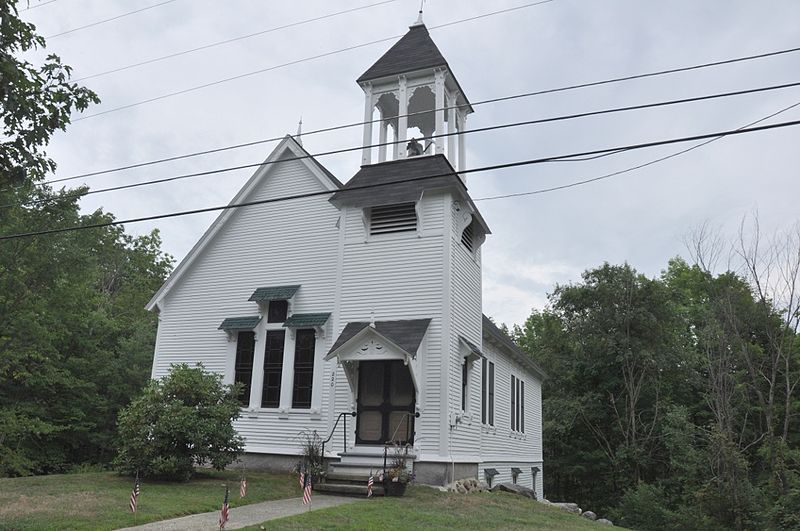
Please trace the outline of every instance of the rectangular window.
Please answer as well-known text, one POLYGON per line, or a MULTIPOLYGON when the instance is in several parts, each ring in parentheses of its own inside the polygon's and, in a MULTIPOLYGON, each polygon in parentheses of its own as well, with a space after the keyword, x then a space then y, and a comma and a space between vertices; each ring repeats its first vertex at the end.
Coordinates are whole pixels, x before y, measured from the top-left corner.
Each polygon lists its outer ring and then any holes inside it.
POLYGON ((511 378, 511 430, 517 432, 524 433, 524 382, 513 376, 511 378))
POLYGON ((288 300, 273 300, 268 303, 267 322, 270 323, 281 323, 286 321, 288 310, 288 300))
POLYGON ((267 330, 265 350, 263 387, 261 408, 276 408, 280 406, 281 383, 282 376, 285 330, 267 330))
POLYGON ((483 357, 481 367, 481 421, 483 425, 487 424, 487 396, 488 390, 487 386, 488 380, 488 362, 486 358, 483 357))
POLYGON ((462 368, 462 382, 461 409, 462 411, 466 411, 467 397, 468 371, 468 361, 463 359, 462 368))
POLYGON ((309 409, 311 406, 315 352, 315 331, 312 329, 300 329, 296 331, 293 392, 292 407, 302 409, 309 409))
POLYGON ((495 365, 493 362, 489 362, 488 400, 488 423, 490 426, 494 426, 494 408, 495 386, 495 365))
POLYGON ((370 235, 413 231, 417 231, 417 223, 416 206, 414 202, 372 207, 370 214, 370 235))
POLYGON ((510 412, 511 430, 516 432, 518 419, 517 418, 518 414, 518 410, 516 408, 516 401, 518 389, 517 383, 517 379, 513 376, 511 376, 510 412))
POLYGON ((255 334, 251 331, 240 331, 237 335, 234 382, 244 384, 238 397, 240 404, 244 407, 249 406, 252 375, 253 371, 254 350, 255 346, 255 334))

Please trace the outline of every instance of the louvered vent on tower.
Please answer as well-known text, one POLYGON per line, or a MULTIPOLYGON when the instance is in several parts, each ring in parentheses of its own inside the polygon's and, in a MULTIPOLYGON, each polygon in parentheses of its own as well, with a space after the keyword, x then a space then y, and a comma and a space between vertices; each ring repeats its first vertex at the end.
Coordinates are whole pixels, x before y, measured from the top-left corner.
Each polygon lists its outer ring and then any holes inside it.
POLYGON ((413 231, 417 231, 417 216, 414 202, 372 207, 370 215, 370 234, 372 235, 413 231))

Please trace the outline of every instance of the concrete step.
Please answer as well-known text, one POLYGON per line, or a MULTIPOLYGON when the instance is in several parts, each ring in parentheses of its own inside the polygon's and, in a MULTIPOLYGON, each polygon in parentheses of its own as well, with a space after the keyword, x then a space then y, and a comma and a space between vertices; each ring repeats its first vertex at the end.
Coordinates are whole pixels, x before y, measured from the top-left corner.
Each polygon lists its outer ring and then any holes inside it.
POLYGON ((329 476, 332 474, 339 474, 351 477, 363 477, 365 482, 371 472, 377 474, 383 467, 382 459, 380 463, 366 464, 341 463, 331 464, 329 467, 329 476))
MULTIPOLYGON (((331 494, 366 497, 367 493, 367 488, 366 481, 365 479, 362 485, 338 483, 321 483, 315 486, 314 489, 320 492, 331 494)), ((373 496, 383 496, 384 492, 384 487, 377 483, 373 485, 373 496)))
MULTIPOLYGON (((361 484, 366 485, 369 475, 369 471, 365 474, 354 474, 349 471, 345 472, 341 471, 330 471, 325 478, 326 482, 336 483, 353 484, 361 484)), ((380 471, 374 469, 372 470, 374 481, 377 483, 380 471)))

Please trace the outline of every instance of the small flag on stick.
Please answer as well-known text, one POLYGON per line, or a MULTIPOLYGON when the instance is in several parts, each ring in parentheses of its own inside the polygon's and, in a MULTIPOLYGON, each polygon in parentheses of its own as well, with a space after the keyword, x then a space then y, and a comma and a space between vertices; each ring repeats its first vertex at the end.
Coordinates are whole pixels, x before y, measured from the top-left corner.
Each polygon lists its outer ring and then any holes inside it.
POLYGON ((374 477, 371 469, 370 474, 368 479, 367 488, 367 496, 368 498, 372 496, 373 494, 373 489, 374 477))
POLYGON ((133 489, 130 496, 129 506, 131 513, 136 513, 139 494, 140 494, 140 484, 138 475, 138 471, 137 473, 133 489))
POLYGON ((240 483, 240 498, 242 498, 246 497, 247 491, 247 481, 245 476, 242 476, 240 483))
POLYGON ((229 490, 227 486, 226 487, 225 496, 220 513, 219 520, 219 528, 224 530, 226 522, 228 522, 230 514, 229 499, 229 490))
POLYGON ((312 481, 310 474, 306 472, 304 475, 303 498, 303 504, 306 505, 311 503, 312 481))

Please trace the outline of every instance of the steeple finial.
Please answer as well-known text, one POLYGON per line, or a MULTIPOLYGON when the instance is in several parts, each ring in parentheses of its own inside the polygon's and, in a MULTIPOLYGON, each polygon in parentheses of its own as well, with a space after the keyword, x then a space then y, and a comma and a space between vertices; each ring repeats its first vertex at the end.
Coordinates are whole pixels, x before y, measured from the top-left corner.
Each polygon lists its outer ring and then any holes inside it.
POLYGON ((301 116, 298 124, 297 131, 295 138, 296 141, 301 145, 302 145, 302 141, 301 137, 302 133, 302 116, 301 116))
POLYGON ((411 27, 420 26, 420 25, 424 25, 423 18, 423 9, 425 1, 426 0, 421 0, 420 7, 418 14, 418 17, 416 21, 411 27))

